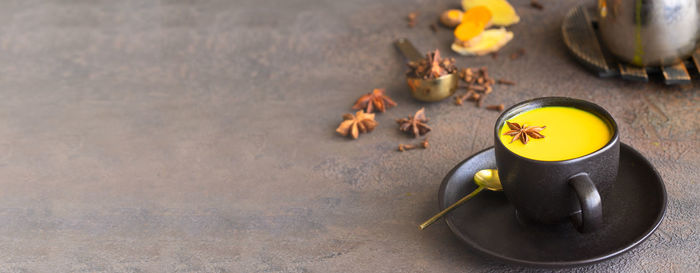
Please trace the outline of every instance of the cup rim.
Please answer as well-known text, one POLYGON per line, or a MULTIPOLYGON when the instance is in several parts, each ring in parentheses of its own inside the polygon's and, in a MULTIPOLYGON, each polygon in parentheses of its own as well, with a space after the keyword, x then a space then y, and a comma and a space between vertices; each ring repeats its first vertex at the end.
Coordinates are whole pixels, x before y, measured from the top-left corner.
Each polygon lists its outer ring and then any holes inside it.
POLYGON ((502 147, 510 156, 514 156, 520 160, 543 164, 567 164, 578 161, 586 160, 596 156, 610 149, 618 143, 619 139, 619 131, 617 123, 610 113, 602 107, 592 102, 580 99, 556 96, 540 97, 527 100, 518 103, 508 108, 501 113, 497 119, 494 128, 494 137, 495 141, 494 145, 502 147), (506 147, 500 139, 500 129, 507 119, 529 110, 548 106, 560 106, 577 108, 594 114, 600 118, 604 119, 608 124, 613 132, 611 139, 602 147, 592 152, 582 156, 570 159, 550 161, 532 159, 517 154, 506 147), (583 109, 576 107, 576 104, 586 105, 596 112, 592 112, 591 109, 583 109), (527 107, 531 105, 537 105, 534 107, 527 107), (541 101, 542 105, 538 105, 541 101))

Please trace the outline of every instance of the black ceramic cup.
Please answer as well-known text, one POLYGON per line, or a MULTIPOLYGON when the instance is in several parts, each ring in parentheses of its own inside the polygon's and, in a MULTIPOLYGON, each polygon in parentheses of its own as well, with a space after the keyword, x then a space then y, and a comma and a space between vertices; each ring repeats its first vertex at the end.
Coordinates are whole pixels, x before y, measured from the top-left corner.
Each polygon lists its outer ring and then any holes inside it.
POLYGON ((589 232, 600 228, 603 224, 603 214, 604 198, 611 190, 617 176, 619 161, 619 134, 616 122, 606 110, 595 104, 584 100, 562 97, 544 97, 521 102, 504 111, 497 120, 494 129, 496 161, 500 179, 506 196, 517 210, 517 216, 525 220, 545 224, 559 223, 570 220, 580 232, 589 232), (500 139, 500 130, 506 121, 523 112, 547 106, 561 106, 577 108, 596 115, 607 123, 612 133, 612 137, 606 145, 594 152, 577 158, 559 161, 542 161, 526 158, 516 154, 504 146, 500 139))

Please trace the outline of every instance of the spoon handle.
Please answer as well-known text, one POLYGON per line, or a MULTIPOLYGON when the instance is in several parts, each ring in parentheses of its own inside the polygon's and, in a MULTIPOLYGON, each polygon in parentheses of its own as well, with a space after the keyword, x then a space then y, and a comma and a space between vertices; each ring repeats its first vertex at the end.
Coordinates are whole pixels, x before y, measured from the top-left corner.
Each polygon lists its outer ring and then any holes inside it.
POLYGON ((412 61, 416 62, 421 60, 423 57, 421 53, 416 49, 410 41, 404 38, 401 38, 395 42, 395 45, 408 61, 412 61))
POLYGON ((419 224, 419 229, 422 230, 433 223, 458 206, 464 203, 476 195, 485 188, 482 186, 480 186, 477 188, 472 192, 453 204, 443 210, 420 225, 419 224))

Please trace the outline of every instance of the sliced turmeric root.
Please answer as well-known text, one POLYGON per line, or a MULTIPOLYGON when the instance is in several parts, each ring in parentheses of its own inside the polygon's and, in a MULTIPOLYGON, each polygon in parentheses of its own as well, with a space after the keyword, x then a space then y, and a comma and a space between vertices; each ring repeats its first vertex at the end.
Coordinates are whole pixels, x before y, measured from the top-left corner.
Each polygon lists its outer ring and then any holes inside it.
POLYGON ((464 13, 460 10, 456 9, 451 9, 442 13, 442 14, 440 18, 440 22, 445 26, 451 28, 453 28, 459 25, 462 21, 464 13))
POLYGON ((475 6, 466 11, 463 16, 462 22, 466 22, 468 21, 477 23, 482 24, 486 27, 490 25, 493 15, 491 11, 485 6, 475 6))
POLYGON ((490 11, 486 7, 482 6, 478 6, 471 9, 464 13, 462 21, 457 27, 454 32, 455 37, 459 40, 464 41, 469 41, 478 36, 483 32, 486 27, 490 24, 492 16, 490 11))
POLYGON ((484 31, 477 37, 466 43, 458 40, 453 43, 451 47, 454 51, 462 55, 475 55, 479 56, 488 54, 497 51, 510 41, 513 37, 513 33, 502 28, 497 29, 491 29, 484 31))
POLYGON ((462 5, 464 10, 468 11, 473 8, 479 6, 484 6, 490 10, 493 16, 492 23, 498 26, 508 26, 519 22, 520 18, 516 13, 513 7, 505 0, 462 0, 462 5))
POLYGON ((469 41, 480 35, 484 30, 485 26, 474 22, 463 22, 455 29, 454 34, 456 39, 462 41, 469 41))

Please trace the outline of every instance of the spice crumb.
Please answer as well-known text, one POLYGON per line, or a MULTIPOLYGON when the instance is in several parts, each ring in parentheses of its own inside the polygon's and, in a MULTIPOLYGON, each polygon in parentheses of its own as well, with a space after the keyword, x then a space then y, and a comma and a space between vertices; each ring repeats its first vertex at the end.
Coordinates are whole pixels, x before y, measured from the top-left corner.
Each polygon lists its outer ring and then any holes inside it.
POLYGON ((433 24, 430 24, 430 29, 435 33, 439 32, 438 31, 437 25, 435 23, 431 23, 433 24))
POLYGON ((416 23, 417 14, 416 12, 412 12, 410 13, 409 13, 407 17, 408 17, 408 25, 411 29, 412 28, 414 27, 416 23))
POLYGON ((518 50, 510 55, 510 59, 513 60, 514 60, 521 57, 525 54, 525 49, 523 48, 519 48, 518 50))
POLYGON ((530 5, 530 6, 539 10, 543 10, 544 8, 544 6, 536 0, 531 0, 530 5))

